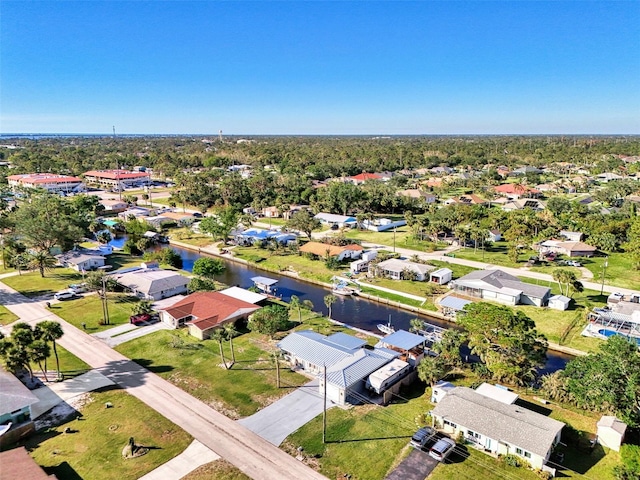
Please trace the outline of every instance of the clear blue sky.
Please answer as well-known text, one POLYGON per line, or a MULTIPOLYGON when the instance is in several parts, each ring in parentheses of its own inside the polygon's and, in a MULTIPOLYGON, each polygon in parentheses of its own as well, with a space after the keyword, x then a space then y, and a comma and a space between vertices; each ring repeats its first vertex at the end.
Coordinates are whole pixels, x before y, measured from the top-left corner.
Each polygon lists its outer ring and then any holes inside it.
POLYGON ((438 134, 581 133, 585 134, 640 133, 640 1, 495 1, 348 2, 114 1, 1 1, 0 6, 0 132, 110 133, 114 124, 118 133, 217 133, 219 129, 228 134, 438 134))

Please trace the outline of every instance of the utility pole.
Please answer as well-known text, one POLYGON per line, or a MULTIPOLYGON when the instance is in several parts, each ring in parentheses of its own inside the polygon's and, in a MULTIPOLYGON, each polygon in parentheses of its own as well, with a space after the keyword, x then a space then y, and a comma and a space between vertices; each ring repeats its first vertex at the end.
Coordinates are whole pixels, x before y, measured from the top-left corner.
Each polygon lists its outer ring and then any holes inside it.
POLYGON ((102 280, 102 293, 103 311, 105 324, 110 324, 110 321, 108 309, 107 295, 106 284, 106 275, 103 275, 102 280))
POLYGON ((601 286, 601 290, 600 295, 603 295, 604 283, 605 283, 606 269, 608 266, 608 256, 607 256, 603 264, 602 281, 601 286))
POLYGON ((323 402, 323 444, 327 443, 326 442, 326 422, 327 400, 327 369, 325 363, 323 374, 323 385, 324 389, 323 402))
POLYGON ((274 352, 274 358, 276 366, 276 374, 277 388, 280 388, 280 373, 279 364, 278 353, 276 352, 274 352))
POLYGON ((394 226, 393 234, 394 232, 393 239, 393 252, 396 253, 396 226, 394 226))

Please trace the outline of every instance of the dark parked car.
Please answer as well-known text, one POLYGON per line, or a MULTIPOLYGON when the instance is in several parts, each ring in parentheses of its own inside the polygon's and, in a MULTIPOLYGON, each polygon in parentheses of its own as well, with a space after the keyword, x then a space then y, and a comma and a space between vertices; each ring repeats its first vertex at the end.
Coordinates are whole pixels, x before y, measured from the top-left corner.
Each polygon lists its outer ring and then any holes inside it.
POLYGON ((147 314, 140 314, 136 315, 132 315, 130 318, 130 323, 137 325, 147 323, 151 321, 152 317, 151 315, 147 314))
POLYGON ((422 449, 426 447, 429 441, 434 437, 436 432, 433 428, 429 427, 425 427, 418 430, 411 438, 410 445, 416 448, 422 449))

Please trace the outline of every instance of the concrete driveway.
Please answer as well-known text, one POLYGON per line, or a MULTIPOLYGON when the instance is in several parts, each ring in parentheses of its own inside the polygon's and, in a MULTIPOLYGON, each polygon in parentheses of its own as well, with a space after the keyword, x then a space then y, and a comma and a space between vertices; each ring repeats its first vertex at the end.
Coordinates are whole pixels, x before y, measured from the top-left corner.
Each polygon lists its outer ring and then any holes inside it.
MULTIPOLYGON (((279 446, 286 437, 323 412, 323 396, 319 394, 319 384, 317 378, 249 417, 237 421, 261 437, 274 445, 279 446)), ((336 406, 333 402, 327 400, 327 409, 336 406)))
POLYGON ((437 466, 439 462, 431 457, 427 452, 415 449, 406 458, 384 480, 424 480, 433 470, 437 466))
POLYGON ((50 383, 31 392, 40 399, 38 403, 31 405, 32 418, 37 418, 60 403, 65 402, 79 395, 107 386, 114 385, 114 383, 99 372, 93 370, 86 373, 59 383, 50 383))

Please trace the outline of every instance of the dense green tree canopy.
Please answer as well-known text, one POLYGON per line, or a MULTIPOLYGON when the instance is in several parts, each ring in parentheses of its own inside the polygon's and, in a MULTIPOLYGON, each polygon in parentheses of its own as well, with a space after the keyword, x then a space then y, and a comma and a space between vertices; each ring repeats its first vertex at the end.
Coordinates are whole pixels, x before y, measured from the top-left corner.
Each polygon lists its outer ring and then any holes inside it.
POLYGON ((473 353, 477 354, 495 380, 517 384, 525 384, 533 380, 536 375, 536 369, 544 364, 546 358, 547 342, 545 338, 536 331, 534 322, 522 312, 514 312, 511 308, 484 303, 473 303, 466 306, 458 318, 458 323, 466 330, 469 345, 473 353))

